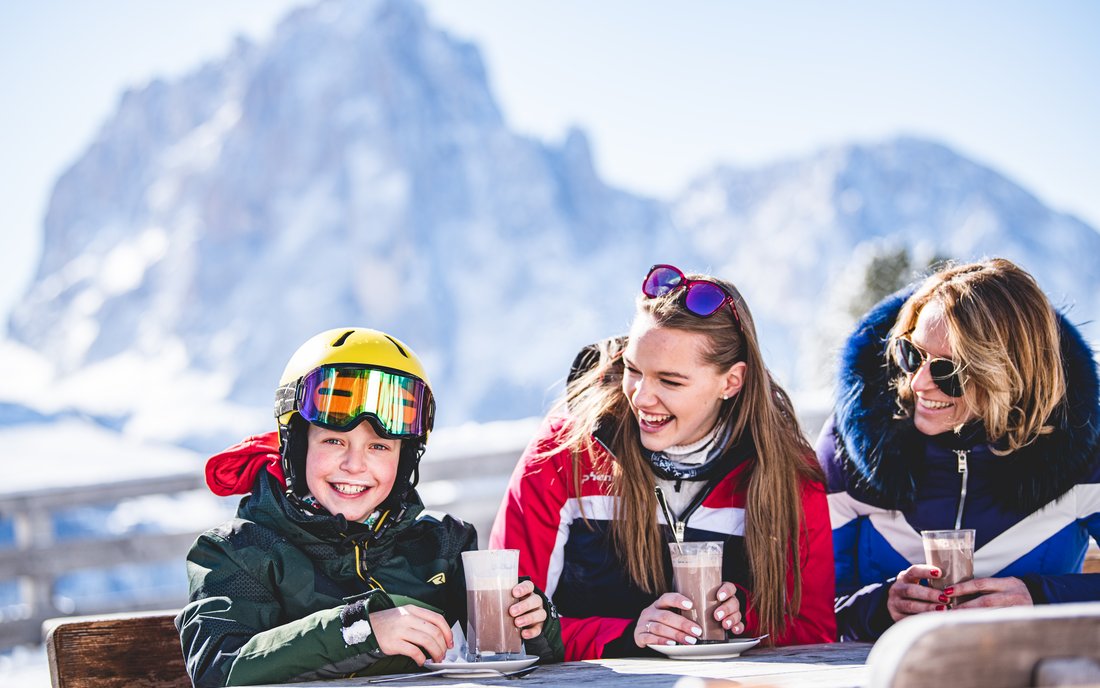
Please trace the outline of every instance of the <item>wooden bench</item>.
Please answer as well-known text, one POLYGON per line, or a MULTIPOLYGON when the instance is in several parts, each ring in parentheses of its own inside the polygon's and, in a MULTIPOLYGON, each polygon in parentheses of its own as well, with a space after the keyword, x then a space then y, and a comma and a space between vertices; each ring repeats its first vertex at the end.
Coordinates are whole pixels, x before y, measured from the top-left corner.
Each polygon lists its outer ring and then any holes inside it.
POLYGON ((1100 573, 1100 549, 1094 541, 1087 551, 1082 571, 1084 573, 1100 573))
POLYGON ((149 688, 191 688, 191 682, 186 672, 180 639, 173 621, 176 612, 158 612, 115 614, 87 617, 67 617, 47 620, 43 625, 52 684, 53 688, 120 688, 138 686, 149 688))
POLYGON ((875 644, 868 657, 870 688, 928 688, 932 686, 950 686, 958 688, 1038 686, 1100 685, 1100 602, 951 611, 944 613, 928 613, 910 617, 892 626, 875 644))

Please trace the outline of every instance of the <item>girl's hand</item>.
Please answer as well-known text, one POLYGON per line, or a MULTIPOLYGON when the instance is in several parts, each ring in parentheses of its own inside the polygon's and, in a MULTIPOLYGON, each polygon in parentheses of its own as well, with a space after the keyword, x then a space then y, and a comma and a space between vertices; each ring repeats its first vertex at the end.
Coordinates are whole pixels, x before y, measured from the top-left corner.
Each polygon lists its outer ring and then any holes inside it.
POLYGON ((703 631, 695 622, 673 610, 685 610, 693 608, 690 599, 680 593, 670 592, 662 595, 653 603, 642 611, 634 630, 634 642, 640 648, 653 644, 675 645, 680 644, 695 644, 703 631))
POLYGON ((714 612, 714 618, 721 623, 722 627, 735 635, 739 635, 745 631, 742 614, 738 600, 735 594, 736 588, 732 582, 723 582, 717 593, 717 598, 720 603, 714 612))
POLYGON ((534 592, 536 586, 530 581, 522 581, 512 589, 512 596, 519 601, 509 607, 508 612, 513 619, 515 626, 520 630, 520 634, 523 639, 531 639, 540 635, 547 616, 541 597, 534 592))
POLYGON ((406 605, 395 608, 369 614, 368 619, 381 651, 388 655, 403 655, 412 659, 418 666, 422 666, 429 656, 436 662, 442 662, 447 649, 453 647, 453 638, 451 629, 442 615, 415 605, 406 605))
POLYGON ((920 579, 937 579, 943 574, 938 568, 925 565, 913 565, 904 571, 900 572, 896 580, 891 586, 888 594, 887 609, 892 619, 896 622, 908 616, 933 611, 945 611, 950 601, 950 597, 942 591, 931 587, 920 585, 920 579))

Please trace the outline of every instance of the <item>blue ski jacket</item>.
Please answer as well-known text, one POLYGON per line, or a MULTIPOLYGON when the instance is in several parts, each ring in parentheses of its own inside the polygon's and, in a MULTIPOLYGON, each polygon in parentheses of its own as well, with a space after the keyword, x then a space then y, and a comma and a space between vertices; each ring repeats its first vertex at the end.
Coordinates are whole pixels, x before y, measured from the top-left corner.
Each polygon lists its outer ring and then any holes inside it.
POLYGON ((1100 385, 1093 353, 1072 324, 1059 315, 1062 357, 1067 376, 1067 399, 1050 420, 1054 431, 1010 455, 994 454, 979 421, 964 428, 962 432, 929 437, 918 432, 910 419, 895 419, 895 393, 889 383, 897 371, 886 363, 885 347, 888 333, 908 293, 899 292, 880 303, 858 324, 842 352, 836 405, 817 442, 817 455, 826 474, 836 569, 838 633, 843 640, 874 640, 893 623, 886 606, 889 587, 899 572, 924 559, 920 530, 968 528, 976 529, 974 577, 1018 577, 1026 584, 1035 604, 1100 600, 1100 574, 1080 574, 1090 536, 1100 543, 1100 385))

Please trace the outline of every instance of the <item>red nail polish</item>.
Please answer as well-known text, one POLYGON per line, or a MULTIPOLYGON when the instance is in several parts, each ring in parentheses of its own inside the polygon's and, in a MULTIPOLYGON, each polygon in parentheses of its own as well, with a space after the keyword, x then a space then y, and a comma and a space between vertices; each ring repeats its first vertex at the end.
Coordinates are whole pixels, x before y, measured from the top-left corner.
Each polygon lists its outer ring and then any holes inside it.
POLYGON ((949 587, 944 590, 944 595, 950 596, 954 594, 954 591, 953 587, 949 587))
POLYGON ((931 576, 936 578, 940 577, 941 573, 938 569, 933 569, 931 572, 931 576))
POLYGON ((935 611, 945 611, 946 607, 943 605, 938 605, 935 607, 935 611))
POLYGON ((940 602, 947 603, 949 600, 948 596, 945 594, 941 594, 938 598, 940 602))

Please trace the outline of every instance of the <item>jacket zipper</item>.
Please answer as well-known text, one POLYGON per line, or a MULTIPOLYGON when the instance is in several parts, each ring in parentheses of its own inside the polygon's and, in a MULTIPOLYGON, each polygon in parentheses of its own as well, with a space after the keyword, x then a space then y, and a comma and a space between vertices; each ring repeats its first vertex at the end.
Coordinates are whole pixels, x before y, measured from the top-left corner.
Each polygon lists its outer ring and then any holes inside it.
POLYGON ((386 521, 392 511, 388 509, 381 513, 378 519, 372 526, 373 532, 369 538, 362 540, 362 546, 359 541, 354 542, 354 550, 356 574, 360 579, 381 588, 366 570, 366 559, 369 543, 377 540, 385 530, 389 528, 394 522, 399 521, 406 511, 403 505, 396 518, 386 521))
POLYGON ((365 553, 366 546, 361 551, 359 544, 355 542, 354 547, 354 554, 355 558, 356 574, 361 580, 366 581, 367 579, 363 572, 363 565, 365 564, 364 560, 366 552, 365 553))
POLYGON ((953 450, 957 457, 957 470, 961 475, 961 485, 959 503, 955 523, 955 529, 957 530, 961 528, 964 507, 967 493, 968 473, 968 450, 953 450))
POLYGON ((670 527, 674 530, 674 536, 677 542, 682 542, 684 537, 687 522, 707 497, 725 476, 720 476, 716 478, 712 478, 696 496, 684 511, 678 518, 674 518, 665 498, 663 491, 660 486, 655 486, 655 492, 660 506, 670 527))

